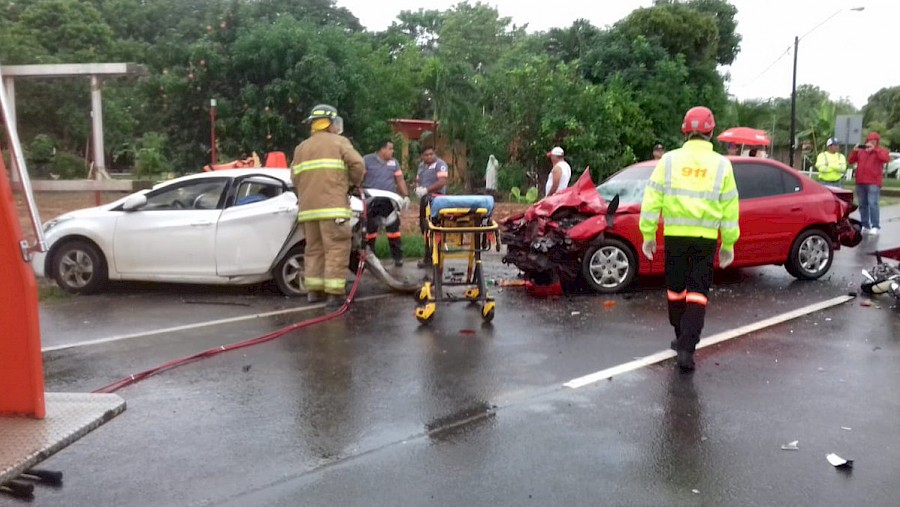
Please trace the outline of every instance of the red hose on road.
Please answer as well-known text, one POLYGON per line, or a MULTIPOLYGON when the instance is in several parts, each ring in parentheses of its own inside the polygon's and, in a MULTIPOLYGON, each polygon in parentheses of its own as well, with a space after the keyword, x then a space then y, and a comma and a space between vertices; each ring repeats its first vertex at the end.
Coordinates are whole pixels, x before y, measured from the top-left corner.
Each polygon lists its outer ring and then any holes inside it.
MULTIPOLYGON (((336 311, 323 316, 299 322, 259 337, 214 348, 186 357, 170 361, 153 368, 131 375, 94 391, 94 393, 113 393, 123 388, 155 375, 201 359, 212 357, 222 353, 240 349, 271 341, 293 331, 331 320, 344 314, 348 310, 360 283, 366 262, 366 249, 364 244, 360 252, 360 258, 355 280, 343 305, 336 311)), ((361 195, 363 204, 362 220, 366 219, 366 209, 365 198, 361 195)))

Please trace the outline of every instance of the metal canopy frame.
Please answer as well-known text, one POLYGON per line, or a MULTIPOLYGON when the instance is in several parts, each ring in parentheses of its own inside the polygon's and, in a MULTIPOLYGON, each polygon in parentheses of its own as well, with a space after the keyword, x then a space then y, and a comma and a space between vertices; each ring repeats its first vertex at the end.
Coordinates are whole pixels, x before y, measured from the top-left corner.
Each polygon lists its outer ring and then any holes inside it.
POLYGON ((0 67, 0 73, 2 73, 8 99, 10 120, 12 128, 16 128, 15 83, 15 79, 39 79, 91 77, 92 131, 95 178, 99 179, 101 175, 107 175, 105 163, 102 109, 102 81, 103 77, 144 76, 148 74, 146 66, 131 63, 85 63, 81 64, 54 64, 10 65, 0 67))

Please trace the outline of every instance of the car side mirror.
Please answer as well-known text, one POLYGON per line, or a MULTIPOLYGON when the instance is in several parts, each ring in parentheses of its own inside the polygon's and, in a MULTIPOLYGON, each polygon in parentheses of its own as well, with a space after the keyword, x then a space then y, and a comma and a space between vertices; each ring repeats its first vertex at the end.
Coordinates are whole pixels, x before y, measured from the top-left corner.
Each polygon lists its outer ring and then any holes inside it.
POLYGON ((140 194, 138 195, 133 195, 127 198, 123 204, 121 208, 125 211, 135 211, 145 206, 148 202, 147 198, 145 194, 140 194))

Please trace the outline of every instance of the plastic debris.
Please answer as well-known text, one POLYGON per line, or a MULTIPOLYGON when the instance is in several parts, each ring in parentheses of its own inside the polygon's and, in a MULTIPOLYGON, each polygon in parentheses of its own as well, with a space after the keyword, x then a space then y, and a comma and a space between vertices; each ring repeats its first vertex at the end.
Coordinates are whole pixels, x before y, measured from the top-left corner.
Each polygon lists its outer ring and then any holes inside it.
POLYGON ((701 492, 697 489, 692 489, 692 491, 694 494, 698 494, 701 492))
POLYGON ((841 429, 847 431, 851 431, 852 429, 851 427, 841 426, 841 429))
POLYGON ((571 314, 571 316, 576 316, 581 314, 581 312, 577 311, 572 311, 571 314))
POLYGON ((476 333, 474 330, 470 329, 461 329, 460 332, 460 334, 465 335, 475 335, 476 333))
POLYGON ((860 302, 860 306, 866 307, 870 307, 872 306, 872 302, 868 300, 861 300, 860 302))
POLYGON ((847 460, 841 457, 834 453, 826 455, 826 458, 830 464, 836 468, 849 469, 853 467, 853 460, 847 460))
POLYGON ((617 302, 612 300, 608 300, 603 302, 603 306, 606 308, 611 308, 617 305, 617 302))
POLYGON ((527 284, 525 280, 503 280, 498 284, 502 287, 523 287, 527 284))
POLYGON ((798 447, 799 441, 797 440, 790 442, 781 446, 781 450, 783 450, 798 451, 799 449, 799 445, 798 447))

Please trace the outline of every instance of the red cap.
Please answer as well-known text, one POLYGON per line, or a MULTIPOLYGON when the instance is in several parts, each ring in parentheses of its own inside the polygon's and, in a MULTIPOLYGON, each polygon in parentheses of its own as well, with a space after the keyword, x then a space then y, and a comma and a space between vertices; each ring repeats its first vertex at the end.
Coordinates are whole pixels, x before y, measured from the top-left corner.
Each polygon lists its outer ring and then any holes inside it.
POLYGON ((869 141, 871 140, 880 141, 880 135, 876 132, 871 132, 867 135, 866 140, 869 141))

